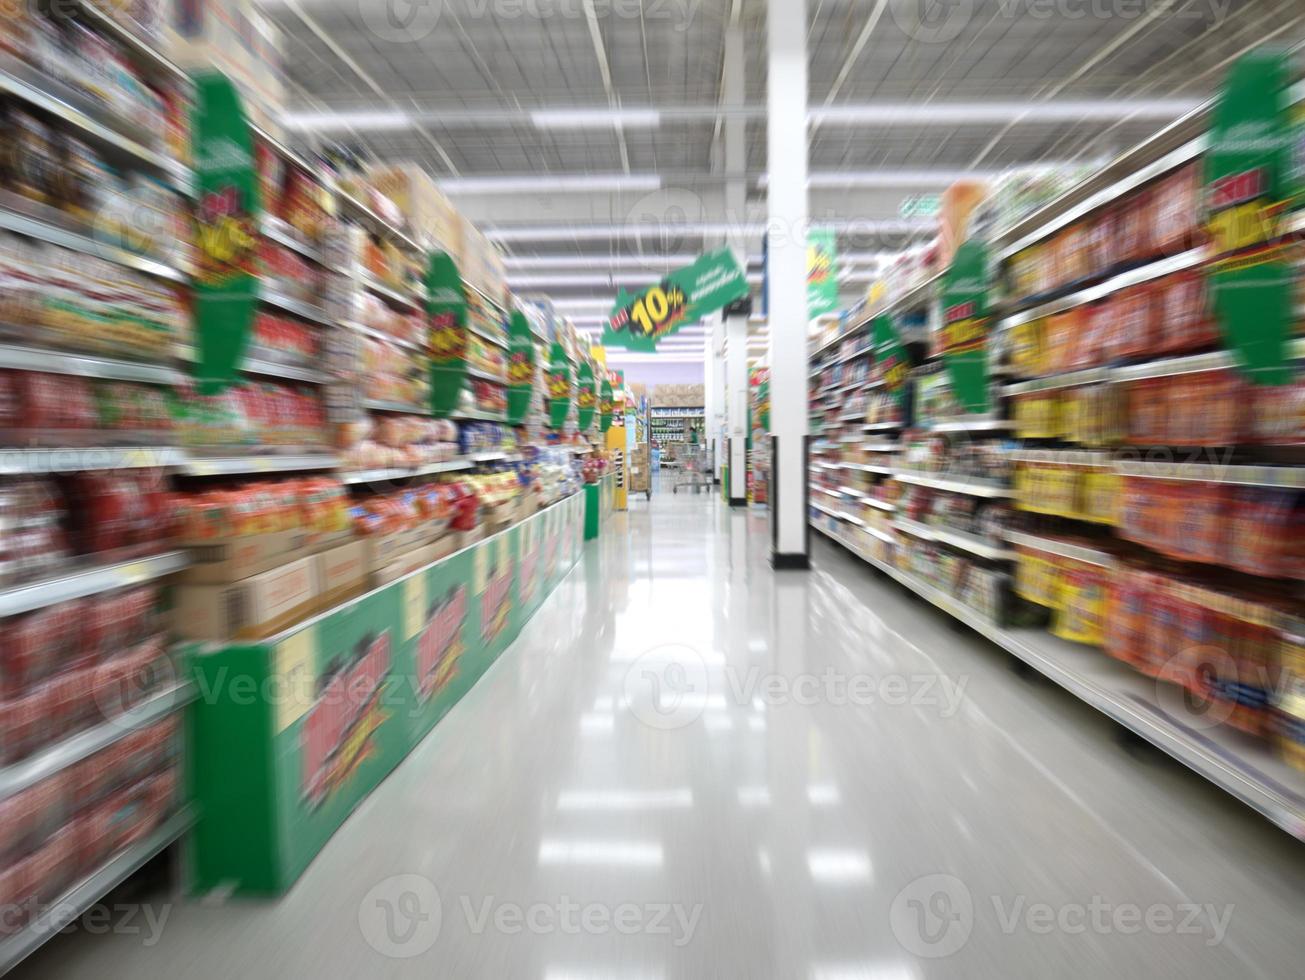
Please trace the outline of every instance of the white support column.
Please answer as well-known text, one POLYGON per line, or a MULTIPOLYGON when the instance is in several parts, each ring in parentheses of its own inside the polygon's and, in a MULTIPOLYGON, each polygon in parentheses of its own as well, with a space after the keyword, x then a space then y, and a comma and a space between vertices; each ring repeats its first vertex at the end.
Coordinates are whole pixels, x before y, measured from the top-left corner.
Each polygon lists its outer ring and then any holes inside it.
MULTIPOLYGON (((748 318, 746 311, 741 314, 722 317, 728 344, 725 371, 727 426, 730 448, 728 497, 732 505, 745 503, 747 478, 746 443, 748 432, 747 336, 748 318)), ((744 100, 744 41, 742 26, 736 20, 726 27, 722 87, 722 105, 741 106, 744 100)), ((746 169, 745 120, 730 116, 723 125, 725 169, 728 174, 742 174, 746 169)), ((746 186, 742 180, 728 180, 725 187, 726 222, 733 230, 746 227, 746 186)), ((747 269, 747 240, 738 232, 730 234, 727 241, 742 269, 747 269)))
POLYGON ((724 317, 724 322, 728 340, 727 361, 728 423, 730 483, 728 491, 731 506, 746 504, 747 465, 746 450, 748 407, 747 347, 748 315, 744 313, 724 317))
POLYGON ((715 312, 707 320, 704 372, 705 390, 705 442, 708 449, 713 455, 713 476, 716 481, 720 480, 725 458, 726 421, 725 388, 724 329, 721 315, 715 312))
POLYGON ((776 450, 773 461, 775 490, 771 505, 774 528, 772 563, 777 567, 807 567, 808 553, 806 440, 808 428, 807 376, 808 372, 806 283, 808 142, 807 135, 808 62, 806 48, 807 0, 768 0, 768 70, 767 93, 769 273, 769 307, 771 391, 771 428, 776 450))

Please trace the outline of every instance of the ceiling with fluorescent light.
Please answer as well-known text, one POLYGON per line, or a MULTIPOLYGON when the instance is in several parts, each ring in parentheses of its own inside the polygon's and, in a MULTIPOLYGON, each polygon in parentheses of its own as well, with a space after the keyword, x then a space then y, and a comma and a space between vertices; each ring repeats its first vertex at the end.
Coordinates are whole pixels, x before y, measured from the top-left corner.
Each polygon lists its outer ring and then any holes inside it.
MULTIPOLYGON (((619 285, 633 286, 720 241, 725 181, 745 177, 750 213, 733 223, 764 222, 766 48, 763 0, 415 0, 265 0, 268 13, 286 32, 293 138, 313 142, 325 113, 347 124, 330 134, 385 159, 418 161, 447 186, 461 209, 482 226, 499 228, 520 293, 553 295, 567 311, 600 319, 619 285), (733 17, 744 35, 743 107, 722 110, 726 32, 733 17), (744 167, 727 174, 724 164, 722 111, 746 119, 744 167), (659 219, 654 228, 640 221, 650 211, 659 219), (661 218, 669 213, 677 222, 669 232, 661 218)), ((905 196, 943 187, 960 172, 996 173, 1010 166, 1109 156, 1154 132, 1176 111, 1211 95, 1226 63, 1248 45, 1270 39, 1293 44, 1305 36, 1305 7, 1297 0, 1162 0, 1107 4, 1097 0, 809 0, 811 215, 857 223, 840 232, 840 250, 870 256, 928 236, 929 221, 904 223, 899 214, 905 196), (987 107, 987 112, 951 112, 958 105, 987 107), (1045 118, 1055 105, 1083 108, 1045 118), (920 9, 942 19, 919 24, 920 9)), ((861 295, 872 263, 862 260, 844 286, 849 299, 861 295)))

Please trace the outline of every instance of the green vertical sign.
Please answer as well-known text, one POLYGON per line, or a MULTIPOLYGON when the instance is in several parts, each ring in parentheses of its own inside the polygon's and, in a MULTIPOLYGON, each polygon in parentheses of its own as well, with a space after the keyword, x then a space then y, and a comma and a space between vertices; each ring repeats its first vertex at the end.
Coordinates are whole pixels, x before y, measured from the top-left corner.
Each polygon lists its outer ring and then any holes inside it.
POLYGON ((535 361, 536 351, 533 334, 525 316, 520 310, 512 312, 509 327, 508 390, 507 395, 507 424, 516 426, 523 423, 529 410, 534 388, 536 369, 535 361))
POLYGON ((942 354, 950 376, 957 401, 967 412, 980 413, 988 411, 990 406, 988 383, 988 310, 987 305, 988 277, 988 257, 986 247, 978 241, 968 240, 959 247, 942 281, 941 292, 943 311, 942 354))
POLYGON ((467 376, 468 318, 466 294, 457 266, 446 252, 434 252, 430 255, 427 273, 428 348, 430 379, 430 408, 436 417, 447 417, 458 409, 467 376))
POLYGON ((550 427, 559 431, 564 425, 570 410, 572 391, 572 379, 570 363, 563 346, 560 342, 555 342, 551 349, 550 362, 547 378, 547 388, 549 399, 550 427))
POLYGON ((878 316, 873 322, 873 340, 875 351, 875 357, 886 392, 897 401, 899 407, 904 405, 905 393, 905 384, 909 374, 910 363, 890 315, 885 313, 878 316))
POLYGON ((601 385, 600 394, 600 431, 605 434, 611 428, 614 412, 614 394, 612 384, 608 378, 604 378, 601 385))
POLYGON ((597 407, 597 386, 594 372, 591 362, 585 361, 581 365, 578 371, 576 394, 578 413, 578 428, 580 432, 587 432, 592 425, 597 407))
POLYGON ((831 229, 811 229, 808 235, 807 260, 807 294, 808 316, 812 318, 832 312, 838 308, 837 246, 835 232, 831 229))
POLYGON ((258 305, 257 251, 260 204, 254 160, 253 136, 236 89, 224 74, 204 71, 195 77, 195 105, 192 113, 197 200, 196 237, 198 260, 195 285, 196 381, 200 395, 217 395, 236 380, 249 340, 258 305))
POLYGON ((1206 267, 1214 314, 1239 366, 1256 385, 1281 385, 1293 380, 1287 354, 1293 322, 1293 278, 1286 245, 1281 239, 1287 202, 1292 192, 1289 181, 1291 128, 1287 92, 1292 72, 1284 51, 1266 48, 1247 53, 1232 65, 1214 110, 1209 149, 1205 158, 1206 203, 1210 233, 1217 259, 1206 267))

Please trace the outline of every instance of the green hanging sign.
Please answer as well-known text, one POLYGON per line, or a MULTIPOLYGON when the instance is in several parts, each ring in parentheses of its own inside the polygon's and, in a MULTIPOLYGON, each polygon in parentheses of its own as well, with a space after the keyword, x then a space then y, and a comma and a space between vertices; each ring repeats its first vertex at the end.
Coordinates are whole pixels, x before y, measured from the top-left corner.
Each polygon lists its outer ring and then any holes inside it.
POLYGON ((603 333, 603 346, 623 347, 631 351, 656 352, 656 343, 685 326, 750 294, 750 287, 731 250, 723 248, 703 255, 690 265, 678 270, 633 296, 621 291, 603 333))
POLYGON ((986 247, 978 241, 968 240, 959 247, 942 281, 941 292, 943 312, 942 355, 951 378, 956 401, 969 413, 985 413, 990 407, 988 380, 988 257, 986 247))
POLYGON ((611 427, 615 408, 613 387, 609 379, 604 378, 601 385, 599 406, 601 432, 605 434, 611 427))
POLYGON ((584 361, 578 371, 576 394, 578 413, 578 428, 580 432, 588 431, 592 425, 598 404, 597 386, 594 371, 591 363, 584 361))
POLYGON ((510 319, 509 332, 508 385, 507 400, 507 423, 514 426, 522 424, 527 416, 533 394, 536 374, 536 349, 534 337, 527 319, 521 311, 514 311, 510 319))
POLYGON ((807 294, 808 316, 812 318, 832 312, 838 308, 839 289, 836 264, 837 260, 836 233, 831 229, 812 229, 808 235, 807 264, 807 294))
POLYGON ((253 135, 235 87, 224 74, 204 71, 196 76, 193 131, 197 201, 195 236, 199 261, 195 282, 196 383, 200 395, 218 395, 237 380, 257 312, 259 281, 257 271, 258 226, 261 207, 254 157, 253 135))
POLYGON ((873 323, 873 340, 875 351, 875 358, 884 386, 884 390, 903 407, 905 398, 906 384, 910 369, 910 363, 890 315, 885 313, 876 317, 873 323))
POLYGON ((436 418, 448 417, 458 409, 467 377, 468 317, 466 294, 457 266, 446 252, 433 252, 429 258, 427 276, 428 348, 430 379, 430 407, 436 418))
POLYGON ((1293 321, 1293 275, 1282 233, 1287 202, 1292 192, 1289 179, 1291 123, 1287 94, 1291 73, 1288 57, 1281 50, 1261 49, 1245 54, 1231 68, 1213 112, 1210 147, 1205 156, 1206 203, 1208 227, 1217 258, 1206 269, 1213 312, 1241 370, 1257 385, 1289 384, 1293 376, 1288 357, 1293 321))
POLYGON ((547 376, 547 387, 549 402, 550 427, 558 431, 564 426, 570 410, 572 394, 572 381, 571 366, 563 345, 556 341, 551 348, 550 363, 547 376))

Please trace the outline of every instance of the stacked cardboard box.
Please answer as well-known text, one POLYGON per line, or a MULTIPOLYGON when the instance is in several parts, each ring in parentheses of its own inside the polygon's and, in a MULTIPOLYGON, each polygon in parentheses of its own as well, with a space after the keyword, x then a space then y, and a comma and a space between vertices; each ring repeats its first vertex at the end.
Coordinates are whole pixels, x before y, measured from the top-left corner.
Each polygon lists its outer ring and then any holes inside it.
POLYGON ((462 260, 459 267, 464 279, 497 302, 506 303, 506 269, 502 255, 498 250, 475 225, 463 218, 462 260))
POLYGON ((246 111, 251 121, 277 138, 282 136, 279 120, 283 112, 286 92, 285 43, 283 35, 252 0, 188 0, 178 6, 164 33, 164 51, 181 67, 191 71, 211 67, 222 71, 232 79, 244 99, 246 111))
POLYGON ((414 163, 376 165, 369 170, 368 179, 373 187, 395 204, 420 242, 426 247, 447 252, 463 269, 465 248, 463 219, 454 206, 425 171, 414 163))
POLYGON ((700 384, 663 384, 655 386, 652 397, 652 404, 657 407, 673 407, 702 408, 705 403, 705 387, 700 384))
POLYGON ((366 547, 348 531, 326 534, 303 531, 284 531, 196 543, 190 549, 192 564, 181 573, 175 596, 174 629, 178 635, 190 640, 260 639, 290 626, 304 618, 360 594, 367 584, 366 547))

